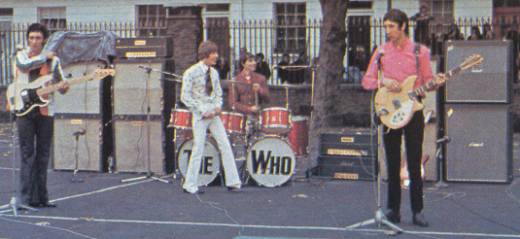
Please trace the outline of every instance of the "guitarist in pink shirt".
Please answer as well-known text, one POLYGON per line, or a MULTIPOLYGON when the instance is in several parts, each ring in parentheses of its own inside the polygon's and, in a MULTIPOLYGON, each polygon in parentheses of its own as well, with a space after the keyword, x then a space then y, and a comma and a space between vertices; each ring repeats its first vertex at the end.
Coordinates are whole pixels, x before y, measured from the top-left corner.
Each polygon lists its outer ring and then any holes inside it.
MULTIPOLYGON (((426 85, 433 80, 430 59, 430 52, 428 48, 411 41, 408 35, 408 17, 403 11, 393 9, 384 15, 384 27, 388 41, 375 51, 372 57, 365 76, 362 81, 363 89, 372 90, 384 87, 390 92, 400 92, 406 79, 413 75, 417 75, 414 88, 426 85)), ((423 213, 423 184, 421 176, 421 164, 424 123, 423 110, 414 113, 408 124, 401 128, 393 129, 384 126, 384 133, 383 137, 387 163, 388 183, 387 219, 394 223, 400 223, 400 204, 401 198, 400 175, 401 149, 402 135, 404 134, 407 157, 408 171, 410 179, 410 193, 413 224, 426 228, 428 224, 423 213)), ((438 86, 434 85, 426 90, 434 90, 438 86)), ((441 81, 444 76, 440 75, 441 81)))

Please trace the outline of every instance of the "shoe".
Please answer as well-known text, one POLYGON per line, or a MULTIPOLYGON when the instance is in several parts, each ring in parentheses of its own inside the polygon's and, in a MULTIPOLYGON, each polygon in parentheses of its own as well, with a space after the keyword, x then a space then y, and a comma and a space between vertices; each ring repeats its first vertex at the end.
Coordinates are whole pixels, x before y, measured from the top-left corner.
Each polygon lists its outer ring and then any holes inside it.
POLYGON ((185 193, 192 194, 203 194, 204 192, 205 191, 201 190, 200 189, 195 192, 191 193, 193 192, 190 192, 185 189, 183 189, 184 194, 185 193))
POLYGON ((423 213, 414 213, 413 218, 413 224, 422 227, 428 227, 429 225, 425 218, 423 213))
POLYGON ((394 211, 395 210, 389 210, 386 214, 386 216, 385 214, 387 220, 393 223, 400 223, 400 220, 401 218, 399 213, 394 211))
POLYGON ((56 208, 57 206, 57 204, 48 202, 44 202, 46 203, 41 203, 40 202, 39 207, 41 207, 56 208))
POLYGON ((241 188, 237 187, 228 186, 227 189, 229 192, 238 192, 241 190, 239 189, 241 188))

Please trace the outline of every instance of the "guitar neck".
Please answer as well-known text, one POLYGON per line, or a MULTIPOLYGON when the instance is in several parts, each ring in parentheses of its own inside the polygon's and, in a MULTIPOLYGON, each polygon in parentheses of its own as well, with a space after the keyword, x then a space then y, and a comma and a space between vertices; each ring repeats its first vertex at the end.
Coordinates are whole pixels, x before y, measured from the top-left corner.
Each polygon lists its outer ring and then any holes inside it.
MULTIPOLYGON (((435 87, 437 83, 436 83, 435 79, 426 84, 420 87, 419 87, 413 91, 413 97, 416 97, 423 94, 428 90, 426 89, 431 89, 435 87)), ((448 80, 454 75, 460 72, 461 71, 461 67, 459 66, 460 67, 456 67, 448 71, 445 76, 446 76, 446 80, 448 80)))
MULTIPOLYGON (((46 86, 41 88, 37 90, 37 94, 41 96, 42 95, 48 94, 58 90, 61 88, 61 82, 56 83, 46 86)), ((67 82, 70 86, 73 85, 92 79, 92 75, 85 75, 87 76, 83 76, 67 80, 67 82)))

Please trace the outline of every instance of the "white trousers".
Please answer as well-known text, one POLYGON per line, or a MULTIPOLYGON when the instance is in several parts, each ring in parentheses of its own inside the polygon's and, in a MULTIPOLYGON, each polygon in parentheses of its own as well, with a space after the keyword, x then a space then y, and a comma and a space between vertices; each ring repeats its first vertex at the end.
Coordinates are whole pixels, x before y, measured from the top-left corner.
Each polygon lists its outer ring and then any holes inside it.
POLYGON ((226 186, 231 187, 240 188, 241 184, 230 143, 224 127, 219 116, 209 119, 202 119, 196 120, 195 116, 192 121, 193 137, 194 142, 193 145, 192 152, 183 186, 184 189, 191 193, 195 193, 198 189, 197 181, 206 141, 207 128, 208 130, 208 127, 213 137, 216 141, 221 154, 221 164, 224 170, 226 186))

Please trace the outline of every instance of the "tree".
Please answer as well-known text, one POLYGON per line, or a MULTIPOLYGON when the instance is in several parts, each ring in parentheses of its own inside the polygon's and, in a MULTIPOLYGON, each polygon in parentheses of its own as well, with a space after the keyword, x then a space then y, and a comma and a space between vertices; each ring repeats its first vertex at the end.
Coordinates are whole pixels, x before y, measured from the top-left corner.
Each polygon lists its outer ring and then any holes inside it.
POLYGON ((347 35, 345 23, 348 1, 344 0, 320 0, 323 18, 322 25, 320 31, 320 52, 314 91, 314 104, 310 130, 309 139, 310 150, 309 151, 309 160, 316 160, 319 153, 319 137, 325 128, 329 127, 334 124, 332 115, 338 111, 339 102, 341 101, 341 93, 339 87, 343 74, 343 58, 345 54, 346 46, 345 40, 347 35))

